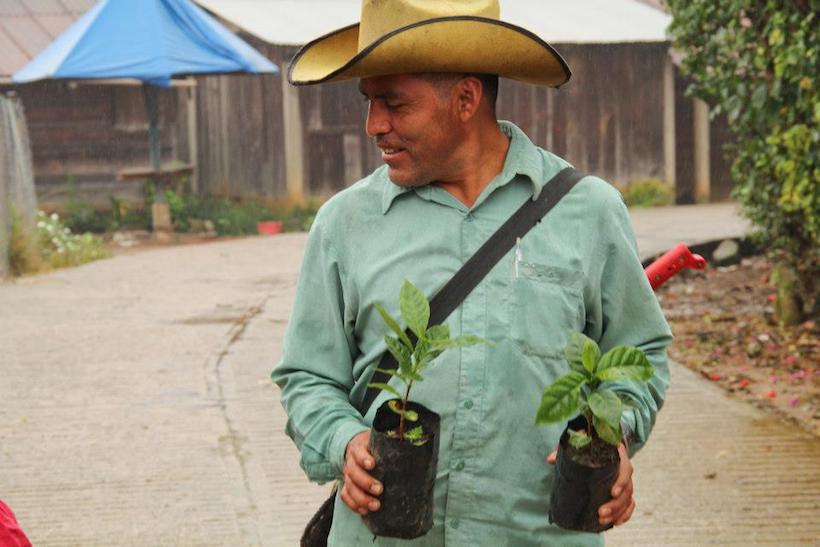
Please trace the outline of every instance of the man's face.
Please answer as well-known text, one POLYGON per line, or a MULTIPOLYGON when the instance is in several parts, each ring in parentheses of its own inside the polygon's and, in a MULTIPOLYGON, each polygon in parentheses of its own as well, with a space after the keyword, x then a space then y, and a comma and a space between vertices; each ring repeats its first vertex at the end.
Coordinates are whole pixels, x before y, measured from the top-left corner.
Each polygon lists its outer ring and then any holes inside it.
POLYGON ((451 94, 446 86, 436 85, 426 79, 412 75, 379 76, 362 79, 359 87, 368 102, 367 133, 374 138, 389 169, 389 177, 397 185, 408 187, 421 186, 432 182, 445 180, 454 167, 452 159, 460 138, 460 129, 455 111, 451 106, 451 94))

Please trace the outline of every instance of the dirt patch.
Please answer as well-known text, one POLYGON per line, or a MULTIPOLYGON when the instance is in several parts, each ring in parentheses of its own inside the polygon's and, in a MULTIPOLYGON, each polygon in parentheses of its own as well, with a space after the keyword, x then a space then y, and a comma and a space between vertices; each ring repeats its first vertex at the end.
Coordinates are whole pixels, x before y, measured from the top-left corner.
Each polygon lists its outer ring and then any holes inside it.
POLYGON ((771 264, 763 257, 744 258, 740 265, 720 268, 708 268, 701 272, 686 271, 659 289, 657 296, 676 337, 668 352, 672 359, 700 373, 704 378, 721 386, 733 395, 789 419, 814 434, 820 436, 820 332, 817 321, 808 321, 795 327, 782 328, 777 325, 774 315, 775 288, 771 283, 771 264))

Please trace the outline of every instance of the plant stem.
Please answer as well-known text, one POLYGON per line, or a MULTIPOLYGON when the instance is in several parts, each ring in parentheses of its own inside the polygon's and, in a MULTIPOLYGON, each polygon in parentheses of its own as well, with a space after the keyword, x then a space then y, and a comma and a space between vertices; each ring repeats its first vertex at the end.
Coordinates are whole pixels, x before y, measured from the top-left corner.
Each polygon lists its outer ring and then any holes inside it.
POLYGON ((400 418, 399 431, 398 436, 399 440, 404 440, 405 420, 405 415, 407 410, 407 406, 409 397, 409 393, 412 386, 412 379, 407 385, 404 398, 402 400, 402 411, 400 414, 400 418))

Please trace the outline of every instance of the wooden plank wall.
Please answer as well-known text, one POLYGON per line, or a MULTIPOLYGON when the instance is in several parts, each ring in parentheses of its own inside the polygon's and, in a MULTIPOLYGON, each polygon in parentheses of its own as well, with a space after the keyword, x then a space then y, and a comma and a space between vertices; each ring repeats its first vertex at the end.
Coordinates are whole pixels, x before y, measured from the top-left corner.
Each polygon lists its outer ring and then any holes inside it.
MULTIPOLYGON (((148 130, 142 88, 135 86, 71 84, 67 82, 51 80, 22 85, 0 87, 0 92, 14 92, 22 102, 29 129, 37 191, 43 206, 48 208, 65 202, 68 193, 76 191, 86 200, 103 205, 107 203, 109 194, 118 192, 124 183, 116 183, 116 171, 127 167, 148 166, 149 160, 148 130)), ((187 141, 179 115, 179 90, 162 90, 160 106, 161 140, 163 160, 177 158, 187 161, 187 141)))
MULTIPOLYGON (((667 44, 576 45, 556 45, 574 71, 573 79, 558 91, 502 79, 498 115, 520 125, 536 143, 558 154, 582 169, 621 186, 636 178, 663 178, 663 70, 667 44)), ((199 193, 228 197, 271 200, 287 198, 283 104, 283 75, 234 75, 198 76, 196 89, 171 89, 162 93, 162 130, 163 158, 189 161, 187 95, 195 95, 198 154, 196 161, 199 193)), ((16 87, 24 105, 30 128, 38 193, 49 184, 65 185, 66 180, 105 181, 106 187, 96 193, 106 202, 111 188, 120 188, 113 182, 118 169, 148 164, 148 134, 141 89, 137 87, 70 85, 56 80, 16 87)), ((325 197, 355 182, 381 164, 377 150, 365 133, 366 108, 354 81, 297 88, 303 129, 304 194, 325 197)), ((242 37, 285 70, 297 47, 269 45, 248 35, 242 37)), ((725 167, 718 156, 726 131, 712 131, 713 173, 725 167)), ((686 175, 686 138, 678 137, 678 176, 686 175)), ((679 134, 686 118, 685 100, 677 99, 679 134)), ((728 181, 728 175, 717 174, 716 179, 728 181)), ((727 191, 718 191, 715 196, 725 197, 727 191)))
POLYGON ((597 174, 612 183, 622 186, 637 178, 663 178, 663 67, 667 46, 663 44, 620 44, 616 45, 560 45, 556 47, 573 71, 572 79, 558 90, 502 80, 498 112, 500 118, 512 120, 525 130, 535 143, 565 158, 582 171, 597 174))
MULTIPOLYGON (((285 177, 284 142, 282 100, 282 73, 270 75, 245 75, 197 76, 197 82, 198 186, 200 193, 226 197, 268 199, 283 198, 288 194, 285 177)), ((274 46, 243 35, 255 48, 283 68, 298 48, 284 46, 274 46)))
MULTIPOLYGON (((621 185, 638 178, 663 178, 663 64, 667 47, 663 44, 627 44, 602 46, 578 45, 557 46, 575 72, 573 79, 558 91, 502 79, 498 109, 499 118, 514 121, 538 144, 566 158, 582 170, 600 175, 611 182, 621 185)), ((366 109, 353 81, 300 89, 306 138, 305 152, 309 193, 326 195, 343 188, 380 165, 377 151, 364 132, 366 109)))

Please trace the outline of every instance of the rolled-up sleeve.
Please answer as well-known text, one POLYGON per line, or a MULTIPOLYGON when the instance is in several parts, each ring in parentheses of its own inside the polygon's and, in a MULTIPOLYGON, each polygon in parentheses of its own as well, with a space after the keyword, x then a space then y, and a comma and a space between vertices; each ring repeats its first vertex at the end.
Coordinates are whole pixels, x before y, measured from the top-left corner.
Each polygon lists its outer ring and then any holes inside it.
POLYGON ((629 400, 631 405, 624 414, 623 423, 630 436, 630 452, 634 454, 641 448, 648 438, 664 400, 670 379, 666 348, 672 340, 672 334, 640 262, 636 243, 627 209, 617 192, 613 189, 602 203, 603 207, 599 217, 602 221, 601 242, 604 246, 600 254, 603 258, 596 289, 597 299, 593 306, 596 317, 593 331, 589 335, 598 340, 602 353, 618 345, 635 346, 643 351, 654 368, 654 374, 647 383, 626 381, 610 383, 609 387, 629 400))
POLYGON ((349 395, 353 385, 352 365, 355 349, 352 326, 347 323, 341 266, 332 244, 324 229, 320 212, 309 235, 299 276, 294 307, 286 332, 281 359, 273 370, 272 378, 281 390, 281 401, 288 417, 286 432, 292 439, 301 453, 300 463, 310 480, 321 484, 341 477, 345 450, 350 439, 358 433, 369 429, 356 408, 350 404, 349 395))

